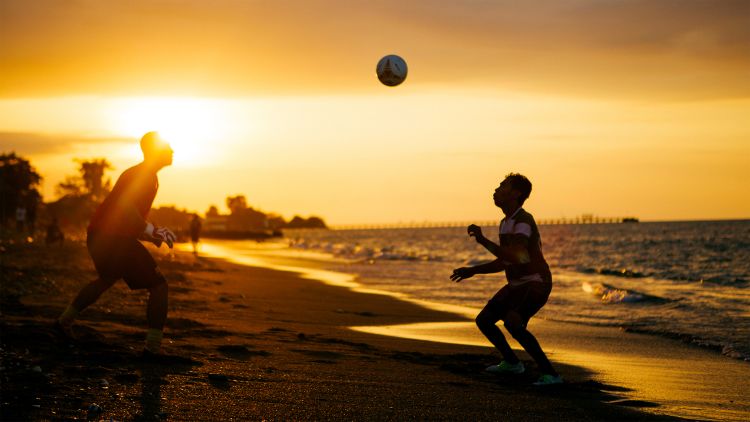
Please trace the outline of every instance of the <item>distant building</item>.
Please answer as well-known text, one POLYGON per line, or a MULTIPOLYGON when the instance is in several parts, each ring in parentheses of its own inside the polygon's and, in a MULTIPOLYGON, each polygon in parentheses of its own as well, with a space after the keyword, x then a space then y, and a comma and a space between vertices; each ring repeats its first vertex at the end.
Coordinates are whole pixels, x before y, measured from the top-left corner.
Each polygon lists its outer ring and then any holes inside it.
POLYGON ((206 216, 206 217, 203 223, 203 230, 209 232, 224 232, 228 230, 228 223, 229 215, 218 215, 216 216, 206 216))

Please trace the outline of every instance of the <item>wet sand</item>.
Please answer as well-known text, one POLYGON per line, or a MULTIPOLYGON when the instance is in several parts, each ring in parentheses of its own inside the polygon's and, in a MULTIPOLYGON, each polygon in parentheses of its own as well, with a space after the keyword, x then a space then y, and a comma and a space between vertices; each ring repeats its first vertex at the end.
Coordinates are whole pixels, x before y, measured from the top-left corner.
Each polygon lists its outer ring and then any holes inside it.
MULTIPOLYGON (((426 323, 469 323, 463 315, 426 308, 398 298, 319 282, 290 271, 250 266, 178 253, 172 258, 159 250, 160 267, 170 282, 170 313, 165 335, 164 351, 170 356, 158 364, 139 358, 145 327, 145 295, 118 283, 80 317, 74 329, 77 339, 71 344, 54 331, 51 324, 81 286, 96 276, 82 244, 69 244, 61 248, 3 243, 0 253, 0 321, 2 396, 2 420, 38 420, 82 418, 124 420, 332 419, 363 420, 408 419, 494 420, 675 420, 670 416, 655 414, 665 407, 659 403, 633 398, 631 388, 600 376, 600 368, 562 356, 576 351, 559 346, 553 338, 558 328, 539 334, 567 382, 564 386, 542 389, 530 385, 538 374, 526 355, 521 355, 532 371, 521 376, 499 377, 483 373, 482 369, 500 358, 490 347, 411 339, 352 330, 348 327, 377 327, 426 323)), ((287 268, 301 265, 300 261, 284 262, 281 258, 273 264, 287 268)), ((667 358, 670 347, 647 341, 667 358)), ((596 336, 587 339, 594 344, 601 344, 596 336)))

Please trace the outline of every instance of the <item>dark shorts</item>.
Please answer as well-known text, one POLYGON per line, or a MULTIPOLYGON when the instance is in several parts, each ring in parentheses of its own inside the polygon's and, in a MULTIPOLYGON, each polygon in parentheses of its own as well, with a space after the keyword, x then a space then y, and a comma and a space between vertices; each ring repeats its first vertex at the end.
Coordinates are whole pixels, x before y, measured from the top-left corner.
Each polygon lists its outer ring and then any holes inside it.
POLYGON ((167 281, 158 269, 155 261, 149 252, 137 239, 121 236, 90 232, 87 238, 87 247, 96 269, 101 279, 113 282, 123 278, 131 290, 151 288, 167 281))
POLYGON ((518 286, 512 286, 509 284, 500 289, 488 302, 485 307, 484 312, 488 311, 499 320, 504 320, 509 311, 516 311, 521 317, 525 326, 532 316, 538 312, 546 303, 551 292, 552 282, 528 282, 518 286))

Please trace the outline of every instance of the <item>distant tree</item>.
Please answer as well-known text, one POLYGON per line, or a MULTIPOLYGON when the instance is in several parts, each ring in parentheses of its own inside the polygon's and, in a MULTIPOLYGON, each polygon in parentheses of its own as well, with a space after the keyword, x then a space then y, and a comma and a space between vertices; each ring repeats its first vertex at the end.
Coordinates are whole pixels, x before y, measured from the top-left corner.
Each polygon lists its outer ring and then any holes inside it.
POLYGON ((295 215, 288 223, 286 227, 289 228, 304 228, 305 226, 305 219, 299 216, 295 215))
POLYGON ((217 217, 219 216, 219 212, 217 207, 215 205, 211 205, 207 211, 206 212, 206 217, 217 217))
POLYGON ((107 170, 113 169, 110 163, 104 158, 85 160, 76 159, 75 161, 79 163, 79 174, 74 176, 67 176, 65 180, 58 185, 57 191, 60 196, 89 196, 91 200, 98 203, 102 201, 111 190, 111 177, 104 181, 104 175, 107 170))
POLYGON ((294 216, 285 227, 290 228, 327 228, 326 224, 321 218, 313 216, 307 219, 299 216, 294 216))
POLYGON ((86 226, 96 208, 111 190, 111 178, 104 179, 106 171, 112 169, 111 165, 104 157, 99 159, 85 160, 78 159, 74 160, 79 166, 77 175, 67 176, 63 182, 59 183, 56 189, 60 198, 48 205, 48 210, 51 215, 59 219, 61 225, 69 229, 82 231, 86 226))
POLYGON ((75 175, 76 176, 66 176, 65 180, 59 183, 55 189, 56 192, 59 197, 74 196, 80 196, 84 195, 83 185, 80 181, 79 176, 75 175))
POLYGON ((267 218, 267 224, 269 229, 276 230, 285 227, 287 223, 283 217, 277 214, 271 213, 266 216, 267 218))
POLYGON ((36 171, 29 161, 15 154, 14 152, 0 154, 0 223, 5 224, 12 218, 15 218, 15 212, 18 207, 22 206, 26 208, 28 212, 32 207, 35 211, 37 206, 41 203, 41 196, 37 188, 43 178, 36 171))
POLYGON ((306 223, 308 228, 327 228, 327 226, 322 218, 316 216, 312 216, 307 219, 306 223))
POLYGON ((81 161, 80 172, 87 192, 96 200, 102 200, 111 190, 111 177, 104 181, 104 173, 108 170, 113 169, 112 165, 105 159, 96 159, 88 161, 81 161))
POLYGON ((267 219, 265 213, 256 210, 248 206, 246 199, 244 195, 239 195, 226 198, 226 204, 231 213, 227 221, 227 228, 230 230, 244 231, 249 230, 257 230, 267 228, 267 219))
POLYGON ((248 207, 246 199, 244 195, 238 195, 236 196, 231 196, 226 198, 226 205, 229 210, 231 214, 240 214, 245 211, 248 207))

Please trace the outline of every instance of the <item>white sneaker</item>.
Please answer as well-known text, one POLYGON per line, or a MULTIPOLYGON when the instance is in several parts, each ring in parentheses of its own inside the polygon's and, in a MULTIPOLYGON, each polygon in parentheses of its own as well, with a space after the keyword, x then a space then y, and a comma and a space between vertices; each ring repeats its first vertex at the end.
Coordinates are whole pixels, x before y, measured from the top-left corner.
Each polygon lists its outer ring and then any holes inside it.
POLYGON ((522 362, 519 361, 515 364, 511 364, 503 360, 499 364, 490 366, 485 369, 485 371, 497 374, 521 374, 525 372, 525 368, 522 362))

